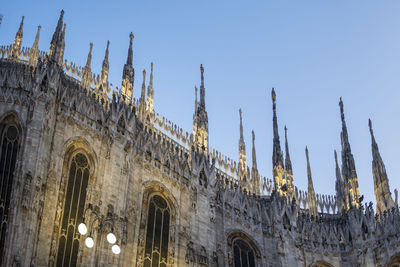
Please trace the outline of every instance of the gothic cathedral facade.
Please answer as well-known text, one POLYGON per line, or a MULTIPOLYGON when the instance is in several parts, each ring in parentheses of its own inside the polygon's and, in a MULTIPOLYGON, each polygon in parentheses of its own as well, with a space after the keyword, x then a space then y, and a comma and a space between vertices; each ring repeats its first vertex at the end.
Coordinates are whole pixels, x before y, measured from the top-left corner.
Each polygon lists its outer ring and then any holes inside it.
POLYGON ((239 159, 238 163, 212 148, 209 143, 203 66, 200 67, 199 100, 197 88, 192 133, 187 132, 154 111, 153 64, 147 86, 144 70, 140 99, 133 99, 135 72, 133 65, 133 34, 130 34, 127 60, 124 66, 120 90, 109 83, 109 42, 106 50, 100 76, 91 72, 92 48, 90 44, 86 65, 81 67, 64 59, 65 37, 66 29, 62 11, 47 53, 38 49, 38 42, 41 29, 39 25, 34 43, 30 48, 22 47, 23 33, 23 18, 13 44, 0 46, 0 217, 1 221, 0 242, 0 261, 2 266, 106 266, 171 267, 175 266, 268 267, 321 267, 325 266, 346 267, 361 266, 400 267, 400 217, 397 192, 391 193, 386 172, 370 122, 376 206, 364 202, 360 195, 355 164, 348 138, 343 101, 339 102, 342 125, 341 137, 342 149, 339 159, 335 150, 336 170, 336 191, 334 195, 315 194, 307 148, 308 191, 298 190, 294 183, 286 127, 284 153, 281 147, 278 128, 276 93, 272 89, 273 131, 272 179, 267 179, 259 174, 256 161, 255 134, 252 133, 252 164, 247 164, 241 112, 240 110, 239 159))

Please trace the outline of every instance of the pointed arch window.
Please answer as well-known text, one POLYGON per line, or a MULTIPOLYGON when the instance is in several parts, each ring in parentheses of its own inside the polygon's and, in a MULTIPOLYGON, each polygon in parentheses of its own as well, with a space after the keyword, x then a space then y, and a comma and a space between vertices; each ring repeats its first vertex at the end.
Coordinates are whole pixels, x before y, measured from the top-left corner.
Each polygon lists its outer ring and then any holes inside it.
POLYGON ((1 184, 0 191, 0 221, 1 225, 0 240, 0 264, 2 264, 4 257, 4 252, 8 223, 10 207, 11 195, 13 182, 14 178, 14 174, 19 146, 20 136, 20 132, 16 126, 12 124, 8 125, 5 125, 1 132, 1 136, 0 143, 1 141, 0 160, 0 180, 1 184))
POLYGON ((170 211, 168 207, 167 202, 161 197, 156 195, 151 198, 149 206, 146 235, 144 267, 167 267, 168 249, 169 233, 170 215, 170 211))
POLYGON ((247 243, 240 239, 236 239, 233 244, 234 258, 234 267, 255 267, 255 255, 253 250, 247 243))
POLYGON ((66 188, 62 219, 61 218, 59 241, 57 258, 57 262, 56 266, 77 266, 77 256, 79 248, 79 235, 77 227, 82 221, 86 197, 86 190, 88 185, 90 170, 90 166, 87 157, 81 153, 77 153, 72 159, 69 168, 69 174, 66 188))

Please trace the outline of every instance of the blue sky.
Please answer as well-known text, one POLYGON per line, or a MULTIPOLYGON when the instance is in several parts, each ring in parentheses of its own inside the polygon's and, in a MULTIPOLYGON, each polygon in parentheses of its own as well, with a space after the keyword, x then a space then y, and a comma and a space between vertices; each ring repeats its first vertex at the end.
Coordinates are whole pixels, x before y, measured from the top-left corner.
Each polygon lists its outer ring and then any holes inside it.
POLYGON ((205 68, 206 104, 209 117, 210 145, 233 158, 238 159, 239 118, 238 109, 242 107, 248 160, 251 165, 251 129, 256 133, 257 158, 260 173, 271 178, 272 152, 272 113, 270 93, 272 87, 276 88, 278 120, 282 142, 284 134, 283 127, 287 124, 295 184, 302 189, 307 189, 306 161, 304 150, 308 144, 315 192, 334 194, 335 176, 333 149, 340 151, 340 132, 339 97, 343 97, 350 142, 355 159, 361 192, 367 201, 374 201, 371 161, 371 142, 368 129, 368 118, 372 119, 375 135, 389 176, 391 189, 400 188, 399 148, 400 144, 400 90, 400 1, 343 0, 331 1, 225 1, 148 1, 10 1, 0 8, 3 19, 0 29, 0 45, 12 43, 22 15, 25 15, 23 46, 32 46, 38 23, 42 26, 39 48, 47 51, 61 9, 65 10, 64 20, 67 25, 65 57, 81 66, 85 64, 90 42, 94 42, 92 70, 99 74, 107 40, 110 40, 110 82, 119 86, 129 41, 129 32, 134 32, 135 97, 139 94, 142 81, 141 72, 145 67, 149 74, 150 62, 154 62, 155 110, 188 131, 192 130, 192 117, 194 106, 194 86, 200 83, 200 62, 205 68))

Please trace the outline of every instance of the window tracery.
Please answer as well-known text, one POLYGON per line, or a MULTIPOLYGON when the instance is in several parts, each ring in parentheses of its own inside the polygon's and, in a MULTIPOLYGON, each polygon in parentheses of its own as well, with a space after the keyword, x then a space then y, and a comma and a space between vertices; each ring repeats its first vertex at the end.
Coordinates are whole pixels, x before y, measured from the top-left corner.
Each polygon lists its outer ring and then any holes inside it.
POLYGON ((3 261, 4 257, 5 243, 9 219, 11 196, 18 151, 19 151, 20 132, 16 125, 11 123, 4 126, 1 132, 1 136, 0 143, 1 141, 0 151, 0 181, 1 185, 0 190, 0 228, 1 226, 0 235, 0 265, 3 261))
POLYGON ((60 224, 60 231, 56 266, 77 266, 77 256, 79 248, 79 240, 80 236, 76 227, 82 222, 86 198, 86 191, 88 184, 90 172, 90 166, 87 157, 81 153, 77 153, 72 159, 69 168, 68 181, 67 181, 62 218, 60 224))
POLYGON ((168 251, 169 232, 170 218, 170 211, 168 207, 167 202, 161 197, 155 194, 151 199, 149 205, 146 234, 145 249, 144 267, 167 267, 168 251))

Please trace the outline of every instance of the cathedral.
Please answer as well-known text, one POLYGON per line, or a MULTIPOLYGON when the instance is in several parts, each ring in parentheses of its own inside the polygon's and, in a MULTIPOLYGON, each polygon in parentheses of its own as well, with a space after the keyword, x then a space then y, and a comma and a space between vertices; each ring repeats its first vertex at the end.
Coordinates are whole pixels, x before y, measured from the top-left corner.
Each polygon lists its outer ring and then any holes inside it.
POLYGON ((204 67, 200 64, 200 83, 194 104, 193 129, 187 132, 154 110, 153 63, 148 78, 143 70, 142 83, 135 86, 141 91, 139 100, 133 98, 135 71, 133 64, 133 33, 129 35, 128 51, 120 89, 108 82, 109 66, 109 42, 106 49, 100 75, 91 72, 92 48, 91 43, 84 68, 64 58, 66 25, 61 11, 48 50, 39 50, 40 25, 33 43, 23 47, 24 16, 12 44, 0 46, 0 220, 0 266, 67 266, 208 267, 400 267, 400 216, 397 191, 391 193, 387 174, 375 139, 371 120, 369 124, 373 160, 372 167, 376 205, 364 202, 359 190, 357 174, 346 125, 344 104, 340 98, 338 112, 341 116, 341 152, 333 154, 336 165, 336 186, 334 195, 319 194, 314 191, 309 152, 306 147, 308 187, 304 192, 295 186, 286 127, 283 146, 278 133, 277 96, 273 88, 271 94, 273 117, 272 177, 267 179, 258 172, 254 131, 252 135, 252 163, 247 162, 241 111, 237 162, 211 147, 209 139, 204 67))

